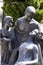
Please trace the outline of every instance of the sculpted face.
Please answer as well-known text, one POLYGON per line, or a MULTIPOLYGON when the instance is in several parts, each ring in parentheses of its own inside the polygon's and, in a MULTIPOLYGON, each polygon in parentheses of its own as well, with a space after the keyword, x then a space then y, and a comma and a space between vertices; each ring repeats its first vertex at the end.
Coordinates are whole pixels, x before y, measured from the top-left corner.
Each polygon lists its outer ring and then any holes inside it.
POLYGON ((8 30, 9 29, 9 25, 6 23, 4 27, 4 28, 8 30))
POLYGON ((29 12, 30 13, 26 13, 25 15, 28 21, 32 20, 31 19, 31 13, 29 12))

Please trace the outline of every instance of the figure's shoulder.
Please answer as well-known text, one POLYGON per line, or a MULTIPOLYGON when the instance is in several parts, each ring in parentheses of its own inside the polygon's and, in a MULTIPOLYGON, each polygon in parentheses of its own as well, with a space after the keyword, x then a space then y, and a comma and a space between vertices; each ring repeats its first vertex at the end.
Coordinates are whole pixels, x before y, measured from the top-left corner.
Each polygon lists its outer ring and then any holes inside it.
POLYGON ((25 17, 24 16, 19 18, 15 21, 17 22, 21 22, 25 20, 25 17))
POLYGON ((33 18, 32 19, 30 23, 33 23, 39 25, 41 24, 33 18))

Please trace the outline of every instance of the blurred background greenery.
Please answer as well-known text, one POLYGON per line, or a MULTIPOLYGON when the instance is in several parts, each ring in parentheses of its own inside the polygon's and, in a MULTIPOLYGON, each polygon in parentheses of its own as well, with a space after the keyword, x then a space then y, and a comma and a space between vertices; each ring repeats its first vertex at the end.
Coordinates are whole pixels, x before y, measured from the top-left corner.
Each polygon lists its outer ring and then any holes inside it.
POLYGON ((36 9, 36 14, 34 18, 39 22, 43 22, 43 0, 3 0, 4 2, 4 6, 2 8, 3 10, 5 15, 9 15, 13 17, 14 21, 14 23, 17 19, 18 18, 23 16, 24 14, 25 9, 27 6, 31 6, 30 5, 35 7, 36 9))

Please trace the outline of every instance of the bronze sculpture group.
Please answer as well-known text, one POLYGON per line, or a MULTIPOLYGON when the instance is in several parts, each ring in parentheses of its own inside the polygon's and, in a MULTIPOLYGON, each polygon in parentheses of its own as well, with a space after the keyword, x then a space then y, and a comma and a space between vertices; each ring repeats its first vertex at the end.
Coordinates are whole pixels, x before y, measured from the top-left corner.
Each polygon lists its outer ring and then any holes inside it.
POLYGON ((7 64, 18 65, 22 65, 20 64, 24 65, 28 64, 28 65, 32 64, 32 65, 36 64, 37 65, 42 65, 42 59, 41 48, 39 42, 36 40, 37 36, 37 35, 40 31, 40 24, 34 19, 33 18, 36 12, 35 8, 32 6, 28 6, 25 11, 25 16, 21 17, 16 20, 15 24, 14 26, 13 19, 11 16, 7 16, 4 18, 5 24, 4 29, 3 27, 0 31, 0 38, 3 38, 3 40, 1 40, 2 51, 1 49, 2 53, 1 55, 2 61, 0 62, 7 64), (9 27, 12 26, 14 27, 9 31, 9 27))

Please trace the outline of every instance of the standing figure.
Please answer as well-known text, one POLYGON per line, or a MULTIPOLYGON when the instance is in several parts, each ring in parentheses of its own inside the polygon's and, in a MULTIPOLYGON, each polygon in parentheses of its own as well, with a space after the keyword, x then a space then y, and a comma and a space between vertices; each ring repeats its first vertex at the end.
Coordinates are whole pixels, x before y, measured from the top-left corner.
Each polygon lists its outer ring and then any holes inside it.
MULTIPOLYGON (((42 62, 42 60, 41 61, 39 61, 41 58, 39 58, 39 55, 41 55, 41 52, 40 53, 38 51, 41 50, 41 48, 39 48, 40 46, 37 43, 35 44, 35 43, 33 43, 33 39, 32 36, 29 35, 33 35, 33 36, 36 36, 40 32, 40 24, 33 18, 36 12, 35 8, 33 6, 29 6, 26 8, 26 10, 25 10, 25 16, 22 17, 17 19, 16 23, 15 23, 15 31, 17 32, 15 34, 16 34, 16 40, 17 40, 17 44, 16 44, 17 49, 19 47, 19 56, 18 59, 15 65, 19 65, 19 63, 23 64, 24 63, 24 64, 27 63, 29 60, 30 64, 29 64, 30 65, 31 63, 37 63, 37 60, 39 62, 39 65, 42 65, 42 63, 41 62, 42 62), (27 61, 27 62, 24 61, 27 61), (33 60, 35 60, 33 61, 33 60), (32 62, 31 62, 32 61, 32 62)), ((41 57, 41 56, 40 56, 41 57)))
MULTIPOLYGON (((5 39, 4 38, 1 42, 1 62, 3 62, 7 63, 9 59, 9 41, 8 41, 5 39)), ((10 16, 5 16, 4 21, 5 22, 4 26, 0 31, 2 34, 3 39, 5 36, 5 38, 9 38, 10 36, 9 30, 10 26, 13 26, 13 18, 10 16)))

